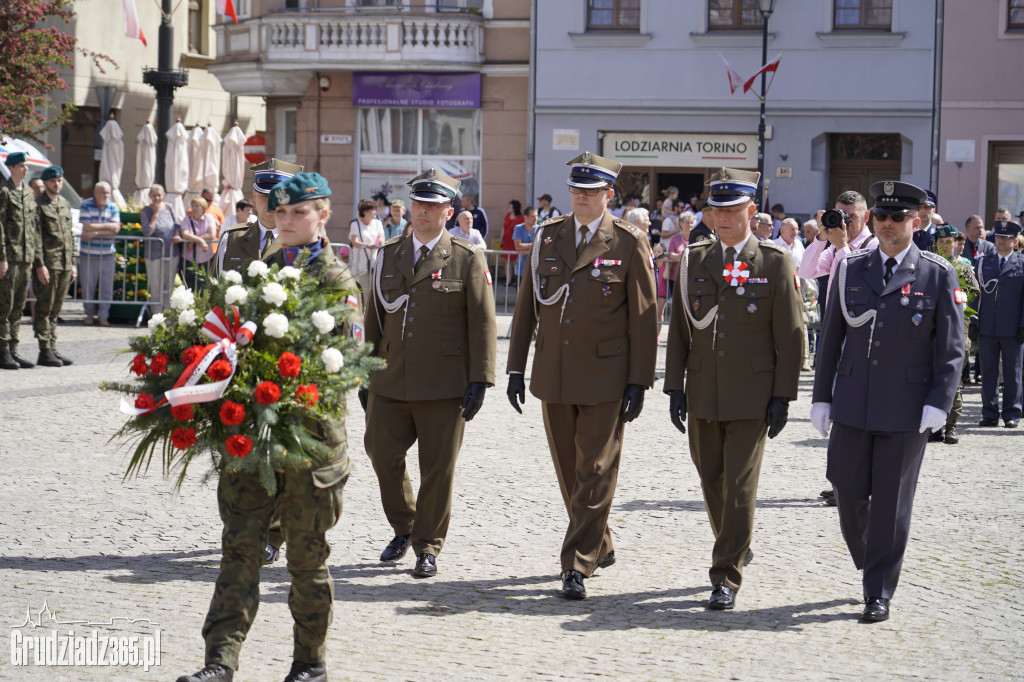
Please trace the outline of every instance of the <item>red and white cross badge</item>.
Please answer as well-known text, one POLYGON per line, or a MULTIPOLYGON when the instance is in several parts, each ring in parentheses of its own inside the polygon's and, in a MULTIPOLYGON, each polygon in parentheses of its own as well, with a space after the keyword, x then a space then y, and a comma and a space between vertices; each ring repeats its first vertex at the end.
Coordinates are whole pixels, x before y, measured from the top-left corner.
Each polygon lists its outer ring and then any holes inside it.
POLYGON ((735 287, 743 284, 748 280, 749 270, 745 262, 736 260, 731 265, 727 265, 723 271, 723 276, 730 285, 735 287))
POLYGON ((956 304, 962 304, 966 303, 967 299, 966 295, 960 288, 956 288, 954 292, 955 300, 956 304))

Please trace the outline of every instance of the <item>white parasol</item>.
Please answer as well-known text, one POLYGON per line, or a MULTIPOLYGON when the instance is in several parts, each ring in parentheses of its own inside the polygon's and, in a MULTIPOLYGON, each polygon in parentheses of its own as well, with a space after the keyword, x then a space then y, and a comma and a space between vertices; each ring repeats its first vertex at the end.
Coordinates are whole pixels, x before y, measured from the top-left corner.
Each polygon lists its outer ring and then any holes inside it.
POLYGON ((167 195, 166 201, 171 208, 176 220, 180 222, 184 218, 185 209, 182 197, 188 191, 189 179, 188 133, 179 118, 176 123, 165 133, 168 143, 165 161, 165 178, 167 195))
POLYGON ((190 205, 192 199, 201 196, 204 185, 203 153, 202 149, 205 132, 201 126, 197 125, 188 133, 188 155, 189 159, 188 174, 188 190, 184 198, 186 206, 190 205))
POLYGON ((142 128, 136 138, 137 142, 135 182, 136 188, 131 197, 134 202, 142 206, 149 205, 149 190, 155 179, 156 145, 158 140, 156 130, 148 120, 142 128))
POLYGON ((218 132, 213 128, 212 124, 208 124, 202 143, 203 187, 211 190, 214 195, 213 201, 216 201, 219 182, 221 159, 221 149, 222 139, 218 132))
POLYGON ((119 208, 126 209, 126 203, 119 189, 120 180, 123 170, 123 159, 124 151, 123 132, 116 120, 110 118, 99 133, 104 142, 99 171, 99 180, 108 182, 111 186, 111 199, 119 208))
POLYGON ((224 179, 224 189, 221 195, 220 206, 226 217, 226 225, 235 222, 229 217, 235 214, 235 204, 245 198, 246 188, 241 187, 244 181, 245 165, 244 151, 245 135, 236 122, 224 138, 222 150, 222 167, 224 179))

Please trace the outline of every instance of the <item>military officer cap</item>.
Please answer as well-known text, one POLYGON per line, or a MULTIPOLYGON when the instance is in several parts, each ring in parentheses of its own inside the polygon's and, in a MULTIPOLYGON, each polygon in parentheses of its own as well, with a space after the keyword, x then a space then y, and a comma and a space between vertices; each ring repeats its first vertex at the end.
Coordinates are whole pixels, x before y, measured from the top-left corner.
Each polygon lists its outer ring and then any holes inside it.
POLYGON ((924 203, 927 198, 925 191, 911 184, 899 181, 880 181, 871 185, 870 193, 874 199, 875 204, 871 209, 893 212, 899 212, 918 209, 924 203))
POLYGON ((44 181, 57 178, 63 177, 64 173, 62 167, 55 165, 51 165, 43 170, 39 178, 44 181))
POLYGON ((760 174, 755 171, 747 171, 731 169, 723 167, 710 178, 706 184, 710 189, 707 203, 713 207, 726 207, 740 205, 753 198, 756 194, 760 174))
POLYGON ((922 201, 921 206, 925 206, 934 208, 937 207, 937 195, 932 190, 928 189, 923 189, 926 195, 926 199, 922 201))
POLYGON ((409 196, 414 201, 426 203, 449 203, 453 201, 459 189, 461 182, 434 168, 430 169, 415 177, 407 183, 412 189, 409 196))
POLYGON ((5 166, 10 167, 23 163, 27 162, 27 157, 25 153, 19 151, 17 152, 13 152, 8 155, 5 161, 5 166))
POLYGON ((587 189, 606 187, 612 187, 623 164, 598 156, 588 151, 565 163, 572 168, 567 182, 569 186, 587 189))
POLYGON ((268 195, 268 210, 275 210, 278 205, 287 205, 315 199, 330 197, 332 193, 325 178, 316 172, 300 172, 278 183, 268 195))
POLYGON ((267 195, 280 183, 303 171, 303 166, 271 158, 264 162, 250 167, 249 171, 253 173, 253 188, 257 193, 267 195))
POLYGON ((959 233, 956 228, 949 224, 945 224, 935 230, 935 239, 937 240, 947 238, 956 238, 959 233))
POLYGON ((994 222, 993 229, 995 236, 1000 237, 1007 237, 1012 238, 1017 236, 1021 231, 1021 225, 1012 221, 999 220, 994 222))

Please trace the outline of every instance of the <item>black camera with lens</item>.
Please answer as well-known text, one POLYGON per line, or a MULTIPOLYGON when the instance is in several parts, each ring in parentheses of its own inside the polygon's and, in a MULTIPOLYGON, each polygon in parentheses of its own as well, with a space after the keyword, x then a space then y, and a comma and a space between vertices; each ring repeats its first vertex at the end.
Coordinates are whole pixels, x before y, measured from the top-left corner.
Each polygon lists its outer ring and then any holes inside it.
POLYGON ((849 221, 849 216, 845 211, 838 209, 828 209, 823 214, 821 218, 821 223, 825 229, 845 228, 846 223, 849 221))

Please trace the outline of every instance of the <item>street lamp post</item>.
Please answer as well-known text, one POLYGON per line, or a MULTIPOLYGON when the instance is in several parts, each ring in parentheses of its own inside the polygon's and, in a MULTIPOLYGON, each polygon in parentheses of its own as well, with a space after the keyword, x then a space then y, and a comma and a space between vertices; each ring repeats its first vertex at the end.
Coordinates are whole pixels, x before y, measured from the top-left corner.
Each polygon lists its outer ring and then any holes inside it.
MULTIPOLYGON (((766 125, 765 121, 766 85, 767 72, 762 72, 761 77, 760 108, 760 115, 758 129, 758 166, 759 180, 755 200, 758 210, 763 210, 764 166, 765 136, 766 125)), ((762 39, 762 66, 767 63, 768 25, 769 18, 773 12, 775 0, 758 0, 758 9, 762 17, 763 24, 762 39)))

